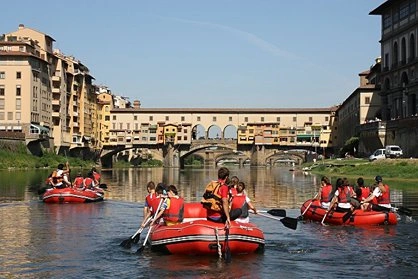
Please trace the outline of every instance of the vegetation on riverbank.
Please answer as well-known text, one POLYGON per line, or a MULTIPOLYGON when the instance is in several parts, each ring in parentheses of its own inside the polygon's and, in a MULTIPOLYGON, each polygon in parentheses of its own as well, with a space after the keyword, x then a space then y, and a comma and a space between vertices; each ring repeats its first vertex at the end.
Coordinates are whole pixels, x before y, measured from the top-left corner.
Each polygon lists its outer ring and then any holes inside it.
POLYGON ((95 165, 95 162, 83 160, 79 158, 61 156, 51 152, 44 152, 42 156, 40 157, 29 154, 27 152, 26 146, 22 144, 14 147, 7 146, 1 146, 0 151, 0 169, 14 169, 37 168, 56 168, 59 163, 64 163, 68 160, 70 167, 74 168, 78 167, 83 168, 90 168, 95 165))
POLYGON ((330 176, 338 176, 357 177, 361 176, 365 178, 372 178, 378 175, 384 176, 385 178, 392 179, 399 179, 418 180, 418 159, 389 159, 370 162, 364 159, 355 159, 333 159, 318 161, 315 163, 306 163, 302 165, 302 169, 311 171, 314 173, 330 176))

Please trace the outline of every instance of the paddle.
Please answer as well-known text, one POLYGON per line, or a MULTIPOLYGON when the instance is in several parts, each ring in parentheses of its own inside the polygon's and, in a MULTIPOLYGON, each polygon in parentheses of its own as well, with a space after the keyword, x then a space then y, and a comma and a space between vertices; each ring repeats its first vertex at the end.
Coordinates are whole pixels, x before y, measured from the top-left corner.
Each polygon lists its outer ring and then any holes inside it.
POLYGON ((108 188, 107 185, 108 184, 102 183, 100 185, 99 183, 99 188, 106 189, 108 188))
POLYGON ((280 221, 285 226, 288 228, 295 230, 296 230, 297 226, 297 220, 296 218, 286 217, 280 219, 266 214, 260 213, 258 211, 257 215, 259 215, 268 218, 280 221))
POLYGON ((344 215, 342 218, 343 224, 346 223, 347 219, 348 221, 353 214, 354 212, 354 210, 351 210, 349 211, 345 214, 344 215))
MULTIPOLYGON (((142 246, 135 252, 138 254, 140 254, 144 250, 149 237, 152 230, 152 227, 150 227, 148 231, 145 239, 142 246)), ((155 219, 158 214, 162 204, 165 200, 165 198, 161 198, 158 206, 156 211, 151 219, 152 222, 156 220, 155 219)))
POLYGON ((151 217, 150 217, 146 220, 145 225, 143 228, 142 226, 130 237, 121 242, 120 246, 121 246, 125 248, 130 249, 133 243, 138 243, 139 239, 140 239, 140 235, 144 228, 145 227, 146 227, 151 220, 151 217))
POLYGON ((315 199, 318 197, 319 193, 319 191, 310 202, 304 211, 304 212, 297 218, 301 220, 302 218, 303 220, 303 215, 307 212, 310 207, 315 199))
MULTIPOLYGON (((281 217, 286 217, 286 210, 282 209, 271 209, 266 212, 270 214, 271 215, 281 217)), ((258 212, 260 212, 259 210, 258 212)))
POLYGON ((391 208, 393 209, 401 214, 404 214, 408 216, 412 216, 412 210, 408 208, 402 206, 398 208, 394 207, 391 208))
POLYGON ((226 228, 225 231, 225 256, 224 254, 225 261, 226 263, 230 263, 232 259, 231 253, 229 245, 229 228, 226 228))
POLYGON ((327 226, 324 222, 329 212, 328 209, 325 213, 323 218, 321 222, 321 225, 326 226, 327 226))

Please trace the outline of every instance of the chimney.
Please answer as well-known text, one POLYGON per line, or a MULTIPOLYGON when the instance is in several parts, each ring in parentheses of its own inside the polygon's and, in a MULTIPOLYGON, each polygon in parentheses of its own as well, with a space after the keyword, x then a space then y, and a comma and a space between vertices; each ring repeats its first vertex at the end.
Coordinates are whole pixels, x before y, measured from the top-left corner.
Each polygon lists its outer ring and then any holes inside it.
POLYGON ((134 100, 133 105, 134 108, 139 109, 141 105, 140 101, 138 100, 134 100))
POLYGON ((25 28, 24 24, 19 24, 18 29, 20 30, 25 28))

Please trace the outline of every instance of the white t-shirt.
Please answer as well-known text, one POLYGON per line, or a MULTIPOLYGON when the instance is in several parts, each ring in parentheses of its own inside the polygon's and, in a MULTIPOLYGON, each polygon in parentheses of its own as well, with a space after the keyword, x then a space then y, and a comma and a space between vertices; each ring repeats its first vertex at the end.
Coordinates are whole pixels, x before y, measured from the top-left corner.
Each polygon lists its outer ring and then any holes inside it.
MULTIPOLYGON (((338 207, 342 208, 349 209, 351 208, 351 204, 349 202, 347 203, 340 203, 339 201, 338 206, 338 207)), ((339 190, 337 189, 335 192, 335 196, 337 196, 338 198, 339 194, 339 190)))

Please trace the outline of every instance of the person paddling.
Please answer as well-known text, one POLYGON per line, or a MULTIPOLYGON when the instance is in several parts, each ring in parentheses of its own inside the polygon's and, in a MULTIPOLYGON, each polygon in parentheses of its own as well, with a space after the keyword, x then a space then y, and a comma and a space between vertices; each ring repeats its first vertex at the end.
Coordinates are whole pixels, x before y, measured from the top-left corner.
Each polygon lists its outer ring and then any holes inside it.
POLYGON ((370 196, 365 199, 361 202, 361 206, 363 210, 371 210, 369 209, 376 211, 390 211, 391 207, 390 194, 390 189, 388 185, 383 183, 383 180, 381 176, 376 176, 375 179, 377 185, 370 196), (377 204, 373 203, 370 202, 376 198, 377 200, 377 204))
POLYGON ((245 183, 240 181, 237 186, 237 193, 233 198, 231 206, 231 210, 233 210, 237 208, 240 208, 242 212, 240 216, 236 220, 237 222, 244 223, 249 223, 249 209, 253 210, 254 213, 257 214, 257 210, 256 209, 251 202, 250 198, 245 194, 245 183))

